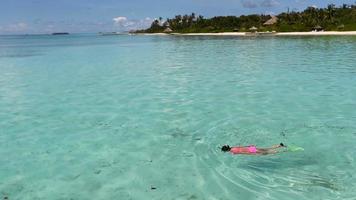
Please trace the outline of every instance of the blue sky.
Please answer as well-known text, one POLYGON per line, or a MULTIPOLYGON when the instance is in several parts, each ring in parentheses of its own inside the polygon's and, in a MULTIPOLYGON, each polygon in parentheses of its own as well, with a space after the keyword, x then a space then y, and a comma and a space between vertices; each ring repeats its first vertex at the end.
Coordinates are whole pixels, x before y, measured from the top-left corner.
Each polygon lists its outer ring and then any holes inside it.
POLYGON ((194 12, 208 17, 220 15, 233 15, 271 13, 277 14, 285 11, 289 8, 292 10, 302 10, 308 6, 324 7, 328 4, 332 3, 339 5, 345 3, 350 4, 355 3, 355 0, 1 0, 0 5, 0 34, 44 33, 59 32, 87 32, 110 31, 120 31, 147 27, 153 19, 160 16, 164 18, 172 17, 177 14, 187 14, 194 12))

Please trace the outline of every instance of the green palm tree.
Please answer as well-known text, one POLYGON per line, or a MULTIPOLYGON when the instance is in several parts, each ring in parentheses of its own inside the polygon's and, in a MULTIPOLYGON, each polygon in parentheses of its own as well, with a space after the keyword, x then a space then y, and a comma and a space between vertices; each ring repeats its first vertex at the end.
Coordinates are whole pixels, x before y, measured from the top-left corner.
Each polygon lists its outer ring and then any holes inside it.
POLYGON ((328 19, 331 21, 333 21, 333 18, 335 14, 335 5, 333 4, 329 4, 327 7, 328 19))

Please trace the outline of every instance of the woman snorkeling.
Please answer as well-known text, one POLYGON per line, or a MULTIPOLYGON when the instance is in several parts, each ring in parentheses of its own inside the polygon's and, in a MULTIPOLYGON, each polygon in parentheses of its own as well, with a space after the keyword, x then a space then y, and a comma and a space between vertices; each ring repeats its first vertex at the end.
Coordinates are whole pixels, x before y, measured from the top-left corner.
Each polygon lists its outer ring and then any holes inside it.
POLYGON ((247 146, 241 146, 231 147, 228 145, 226 145, 222 146, 221 150, 224 152, 229 152, 233 154, 239 154, 258 155, 263 155, 274 154, 282 151, 278 151, 279 148, 286 148, 286 146, 282 143, 278 144, 280 145, 273 145, 272 147, 268 148, 257 148, 257 147, 253 145, 247 146))

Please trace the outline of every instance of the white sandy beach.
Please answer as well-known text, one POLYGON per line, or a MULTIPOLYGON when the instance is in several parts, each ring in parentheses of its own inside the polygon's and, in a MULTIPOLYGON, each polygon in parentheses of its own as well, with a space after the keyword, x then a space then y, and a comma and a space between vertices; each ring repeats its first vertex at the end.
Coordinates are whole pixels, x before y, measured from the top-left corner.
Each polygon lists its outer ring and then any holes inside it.
POLYGON ((341 36, 356 35, 356 31, 324 31, 322 32, 284 32, 276 33, 276 36, 337 36, 337 35, 341 36))
POLYGON ((178 35, 195 36, 244 36, 247 34, 244 32, 222 32, 220 33, 187 33, 183 34, 177 33, 173 33, 170 35, 178 35))
POLYGON ((270 32, 259 32, 255 33, 247 32, 231 32, 211 33, 173 33, 169 34, 163 33, 151 33, 153 34, 148 33, 142 34, 145 35, 161 35, 161 36, 165 35, 186 36, 356 36, 356 31, 339 31, 341 32, 335 31, 324 31, 320 32, 274 32, 276 33, 270 32))

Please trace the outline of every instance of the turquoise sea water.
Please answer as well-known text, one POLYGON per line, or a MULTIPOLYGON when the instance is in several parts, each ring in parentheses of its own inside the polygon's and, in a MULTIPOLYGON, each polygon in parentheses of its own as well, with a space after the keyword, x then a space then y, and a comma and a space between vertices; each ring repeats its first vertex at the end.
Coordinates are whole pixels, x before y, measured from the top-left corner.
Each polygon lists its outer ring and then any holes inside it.
POLYGON ((356 37, 245 38, 223 37, 109 36, 105 37, 92 35, 72 35, 68 36, 0 36, 0 198, 24 200, 43 199, 48 200, 121 199, 201 200, 254 199, 299 199, 355 199, 356 177, 356 37), (280 142, 304 147, 305 151, 265 156, 234 156, 220 151, 218 147, 224 144, 237 145, 255 144, 260 147, 267 147, 280 142))

